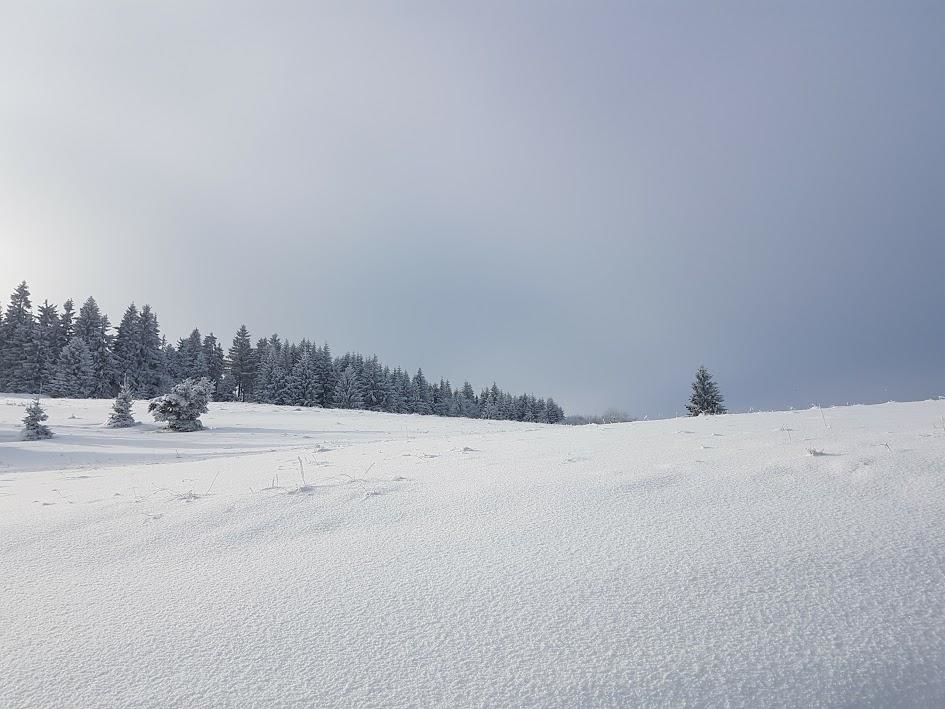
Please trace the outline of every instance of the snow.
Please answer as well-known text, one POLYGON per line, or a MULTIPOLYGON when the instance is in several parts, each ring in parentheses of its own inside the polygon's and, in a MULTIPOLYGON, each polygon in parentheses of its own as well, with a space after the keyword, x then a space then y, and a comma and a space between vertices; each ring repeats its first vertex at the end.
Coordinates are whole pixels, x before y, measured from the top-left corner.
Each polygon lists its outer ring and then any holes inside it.
MULTIPOLYGON (((174 434, 150 424, 115 430, 103 428, 111 400, 45 400, 54 440, 17 441, 26 398, 0 394, 0 706, 570 706, 663 705, 943 706, 945 696, 945 401, 571 427, 239 404, 211 404, 203 432, 174 434)), ((140 401, 135 418, 151 421, 140 401)))

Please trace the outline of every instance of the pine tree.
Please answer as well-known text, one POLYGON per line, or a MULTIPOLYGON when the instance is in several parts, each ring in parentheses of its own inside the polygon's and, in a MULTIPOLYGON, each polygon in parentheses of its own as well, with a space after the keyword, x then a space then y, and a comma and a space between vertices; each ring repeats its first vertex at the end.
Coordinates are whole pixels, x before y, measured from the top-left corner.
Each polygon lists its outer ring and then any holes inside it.
POLYGON ((206 363, 206 374, 208 378, 219 390, 219 385, 224 376, 225 366, 225 358, 223 350, 216 337, 211 333, 204 337, 202 345, 203 358, 206 363))
POLYGON ((131 303, 126 309, 117 330, 113 346, 113 352, 116 371, 117 376, 123 381, 128 380, 133 388, 137 388, 139 384, 139 353, 141 337, 141 317, 135 304, 131 303))
POLYGON ((26 410, 26 414, 23 420, 24 427, 20 435, 24 441, 32 441, 51 438, 54 434, 44 423, 48 418, 38 399, 34 399, 26 410))
POLYGON ((551 424, 557 424, 562 422, 564 418, 564 414, 563 410, 552 398, 548 398, 546 405, 547 411, 547 421, 551 424))
POLYGON ((727 409, 722 405, 724 400, 717 384, 704 366, 700 366, 696 374, 696 378, 692 385, 692 391, 689 403, 685 406, 691 416, 725 414, 727 409))
POLYGON ((36 352, 39 371, 39 390, 45 391, 55 372, 55 368, 61 349, 60 320, 57 307, 45 301, 38 309, 36 328, 36 335, 37 345, 36 352))
POLYGON ((75 326, 74 335, 82 339, 91 352, 94 348, 94 342, 98 339, 101 328, 101 324, 102 314, 97 303, 93 297, 89 297, 83 304, 75 321, 75 326))
POLYGON ((253 400, 262 403, 274 403, 274 395, 271 385, 272 374, 276 364, 276 353, 273 346, 269 340, 260 340, 257 344, 255 351, 256 370, 252 389, 254 393, 253 400))
POLYGON ((157 318, 149 305, 145 304, 140 311, 140 329, 135 369, 137 373, 137 381, 133 382, 136 394, 144 398, 152 398, 167 390, 169 378, 167 374, 165 357, 163 352, 162 339, 157 318))
POLYGON ((431 388, 424 375, 421 368, 418 370, 412 381, 412 398, 409 404, 409 408, 412 413, 418 413, 424 415, 428 415, 432 413, 432 393, 431 388))
POLYGON ((449 382, 441 379, 438 386, 433 387, 433 414, 440 416, 448 416, 452 399, 452 391, 449 382))
POLYGON ((315 364, 315 369, 317 376, 316 388, 318 399, 318 405, 327 408, 333 405, 334 390, 337 382, 337 375, 334 367, 334 363, 328 343, 326 342, 318 351, 315 364))
POLYGON ((74 326, 75 317, 74 304, 72 299, 67 299, 63 305, 63 311, 60 317, 60 326, 59 330, 60 338, 58 345, 59 350, 65 347, 75 334, 75 324, 74 326))
POLYGON ((484 419, 489 419, 496 420, 502 418, 499 399, 500 395, 498 388, 494 382, 492 387, 484 391, 480 397, 481 403, 480 407, 481 411, 480 416, 484 419))
POLYGON ((44 389, 43 375, 45 370, 43 339, 41 331, 37 323, 33 322, 26 331, 22 352, 23 359, 20 363, 18 374, 19 378, 19 391, 41 393, 44 389))
POLYGON ((480 414, 479 402, 472 386, 468 381, 465 381, 460 393, 461 399, 461 415, 470 418, 479 418, 480 414))
POLYGON ((234 338, 228 354, 227 367, 227 373, 229 377, 229 382, 235 390, 235 396, 238 401, 245 401, 252 395, 252 383, 255 376, 256 364, 249 333, 245 325, 241 325, 234 338))
POLYGON ((118 379, 114 360, 112 354, 112 345, 113 337, 110 332, 111 326, 108 316, 102 314, 97 303, 93 297, 89 297, 82 306, 75 324, 75 336, 79 338, 86 344, 92 359, 94 383, 91 396, 98 398, 112 397, 118 389, 118 379))
POLYGON ((363 402, 358 379, 355 371, 353 365, 348 365, 340 374, 337 381, 334 394, 333 401, 335 407, 340 408, 359 409, 363 407, 363 402))
POLYGON ((4 389, 16 392, 24 392, 34 388, 38 376, 35 351, 35 330, 29 289, 25 281, 19 284, 11 295, 3 325, 3 349, 0 353, 0 375, 4 389))
POLYGON ((133 426, 137 424, 132 413, 133 397, 133 393, 129 381, 126 379, 123 383, 121 388, 113 404, 112 410, 105 425, 110 428, 121 428, 133 426))
POLYGON ((383 411, 388 404, 390 393, 387 380, 375 354, 365 361, 360 376, 362 400, 364 408, 375 411, 383 411))
POLYGON ((101 315, 90 348, 90 352, 92 359, 95 382, 92 395, 96 398, 107 398, 115 395, 119 387, 118 380, 112 350, 114 336, 110 332, 111 328, 110 321, 107 315, 101 315))
POLYGON ((309 407, 318 406, 317 375, 315 368, 315 357, 312 349, 306 349, 299 360, 293 367, 286 380, 286 404, 309 407))
POLYGON ((199 329, 194 329, 188 337, 180 340, 177 347, 177 366, 178 370, 176 374, 180 379, 190 378, 197 379, 208 377, 208 367, 203 348, 203 341, 199 329))
POLYGON ((75 336, 62 350, 49 385, 49 392, 54 397, 77 398, 87 398, 91 396, 95 385, 92 358, 84 341, 75 336))

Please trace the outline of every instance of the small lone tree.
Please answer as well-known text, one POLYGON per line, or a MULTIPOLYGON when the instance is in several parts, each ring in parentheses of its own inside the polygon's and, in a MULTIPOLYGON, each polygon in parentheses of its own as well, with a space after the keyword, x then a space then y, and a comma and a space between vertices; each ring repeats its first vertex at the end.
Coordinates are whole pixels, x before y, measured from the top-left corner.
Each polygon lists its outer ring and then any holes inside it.
POLYGON ((700 366, 696 374, 696 378, 692 385, 692 393, 689 402, 686 406, 690 416, 723 414, 727 412, 723 404, 724 399, 717 384, 704 366, 700 366))
POLYGON ((167 421, 169 430, 180 432, 196 431, 202 429, 202 425, 199 419, 200 415, 207 412, 209 401, 213 391, 213 384, 208 378, 204 377, 197 380, 188 378, 173 387, 169 393, 151 400, 148 409, 156 421, 167 421))
POLYGON ((31 441, 51 438, 54 434, 43 422, 47 420, 48 416, 40 404, 38 399, 34 399, 31 404, 27 407, 25 416, 23 420, 24 426, 22 433, 22 439, 26 441, 31 441))
POLYGON ((137 424, 132 413, 133 398, 133 394, 127 378, 126 378, 113 404, 113 406, 105 425, 110 428, 121 428, 133 426, 137 424))

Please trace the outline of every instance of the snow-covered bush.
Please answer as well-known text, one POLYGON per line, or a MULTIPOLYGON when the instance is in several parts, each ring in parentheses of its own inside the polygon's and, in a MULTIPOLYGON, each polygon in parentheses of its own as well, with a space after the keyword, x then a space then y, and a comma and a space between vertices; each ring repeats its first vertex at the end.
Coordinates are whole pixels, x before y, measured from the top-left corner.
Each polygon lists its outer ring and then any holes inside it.
POLYGON ((26 408, 26 414, 23 420, 24 426, 22 433, 22 439, 26 441, 31 441, 51 438, 54 434, 43 422, 47 420, 48 416, 40 404, 37 398, 26 408))
POLYGON ((132 413, 133 395, 127 379, 123 384, 113 404, 113 406, 105 425, 110 428, 117 428, 130 427, 137 424, 132 413))
POLYGON ((213 391, 213 384, 208 378, 204 377, 197 380, 190 378, 185 380, 174 386, 169 393, 151 400, 148 409, 156 421, 162 422, 166 421, 170 430, 181 432, 187 432, 200 430, 202 425, 199 419, 200 415, 207 412, 209 401, 213 391))

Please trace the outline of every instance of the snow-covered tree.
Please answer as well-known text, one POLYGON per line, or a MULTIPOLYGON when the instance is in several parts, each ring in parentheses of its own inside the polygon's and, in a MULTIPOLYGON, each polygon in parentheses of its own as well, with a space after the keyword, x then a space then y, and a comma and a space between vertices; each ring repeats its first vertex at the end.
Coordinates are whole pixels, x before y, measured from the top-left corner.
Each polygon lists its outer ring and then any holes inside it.
POLYGON ((135 304, 131 303, 126 309, 117 329, 113 344, 113 352, 116 374, 123 382, 128 381, 136 388, 139 384, 139 352, 141 337, 141 317, 135 304))
POLYGON ((412 398, 408 404, 410 412, 427 415, 432 413, 432 391, 430 386, 423 373, 422 368, 418 370, 412 381, 412 398))
POLYGON ((451 386, 448 381, 441 379, 438 385, 432 386, 432 405, 433 413, 439 416, 448 416, 452 399, 452 391, 451 386))
POLYGON ((132 382, 137 395, 146 398, 151 398, 166 390, 166 384, 167 376, 161 336, 158 320, 150 305, 145 304, 140 311, 140 319, 139 338, 135 368, 137 375, 137 382, 132 382))
POLYGON ((697 371, 695 380, 692 385, 692 391, 689 403, 686 406, 690 416, 723 414, 727 412, 723 404, 724 399, 717 384, 704 366, 700 366, 697 371))
POLYGON ((215 385, 215 392, 219 392, 219 384, 223 378, 225 369, 225 358, 223 350, 216 337, 211 333, 204 337, 202 345, 203 358, 206 363, 206 375, 215 385))
POLYGON ((167 422, 169 430, 180 432, 187 432, 200 430, 202 425, 199 419, 200 415, 207 412, 213 386, 209 379, 204 377, 198 380, 187 379, 174 386, 169 393, 151 400, 148 409, 156 421, 167 422))
POLYGON ((137 424, 132 413, 133 400, 133 393, 129 382, 126 378, 114 402, 110 413, 105 425, 110 428, 119 428, 130 427, 137 424))
POLYGON ((39 375, 35 352, 36 342, 33 314, 29 288, 24 280, 19 284, 11 295, 2 327, 2 351, 0 351, 0 383, 6 391, 25 392, 36 388, 39 375))
POLYGON ((236 399, 240 401, 246 401, 252 395, 252 387, 256 369, 255 358, 250 338, 250 334, 245 325, 241 325, 234 338, 228 354, 227 369, 228 381, 234 387, 236 399))
POLYGON ((254 358, 256 363, 255 376, 252 387, 254 401, 261 403, 274 403, 273 394, 270 386, 272 374, 275 364, 276 353, 274 349, 275 345, 270 343, 272 339, 279 340, 275 335, 268 340, 260 340, 255 349, 254 358))
POLYGON ((82 339, 75 337, 63 348, 56 364, 53 375, 49 384, 49 393, 54 397, 77 398, 87 398, 91 396, 95 386, 93 364, 88 348, 82 339))
POLYGON ((75 321, 75 327, 74 336, 81 338, 92 351, 92 342, 96 340, 101 329, 101 322, 102 314, 97 303, 93 297, 89 297, 80 308, 78 316, 75 321))
POLYGON ((332 406, 337 377, 329 345, 326 343, 317 350, 314 365, 316 376, 316 390, 319 405, 326 408, 332 406))
POLYGON ((118 387, 118 378, 112 351, 113 336, 110 332, 111 328, 110 321, 107 315, 102 314, 97 303, 93 297, 89 297, 81 307, 75 323, 75 335, 85 343, 91 356, 94 378, 91 396, 101 398, 113 396, 118 387))
POLYGON ((34 399, 27 408, 23 421, 24 425, 21 434, 22 439, 26 441, 31 441, 51 438, 54 434, 44 423, 48 418, 38 399, 34 399))
POLYGON ((73 299, 68 299, 64 302, 61 316, 60 314, 59 335, 60 339, 58 345, 58 350, 61 351, 75 335, 75 313, 73 299))
POLYGON ((336 408, 340 408, 359 409, 363 407, 363 402, 360 384, 356 373, 352 365, 348 365, 338 376, 333 399, 333 403, 336 408))
POLYGON ((557 424, 563 422, 564 418, 564 411, 551 397, 547 401, 547 422, 551 424, 557 424))
POLYGON ((180 340, 177 347, 178 358, 177 363, 178 369, 177 376, 181 378, 192 378, 197 379, 209 376, 208 366, 203 347, 203 341, 199 329, 195 328, 188 337, 180 340))
POLYGON ((461 415, 465 417, 474 418, 479 418, 480 414, 480 406, 474 390, 470 382, 465 381, 459 395, 460 401, 461 415))
POLYGON ((116 369, 112 351, 114 337, 110 332, 111 328, 110 321, 107 315, 102 315, 89 348, 92 359, 94 378, 93 396, 97 398, 104 398, 113 396, 119 387, 116 369))
POLYGON ((383 411, 389 403, 390 391, 387 379, 385 378, 383 369, 375 355, 365 360, 360 376, 361 392, 364 408, 376 411, 383 411))
POLYGON ((45 391, 54 374, 60 351, 60 320, 57 307, 45 301, 38 309, 35 332, 36 344, 35 350, 37 366, 39 370, 39 391, 45 391))
POLYGON ((461 390, 454 390, 447 379, 432 385, 419 368, 413 378, 403 369, 384 366, 375 355, 367 358, 356 352, 333 358, 327 343, 318 348, 307 339, 295 344, 275 336, 260 339, 254 349, 246 326, 240 328, 226 357, 215 336, 202 337, 196 328, 175 346, 161 335, 156 316, 148 304, 139 309, 132 303, 126 310, 114 334, 108 316, 101 311, 94 298, 88 298, 76 314, 72 299, 65 302, 59 315, 56 306, 44 301, 34 317, 27 284, 23 282, 15 290, 5 311, 0 313, 0 390, 48 392, 55 396, 106 398, 116 395, 125 380, 138 396, 150 399, 170 390, 174 381, 209 377, 218 400, 238 399, 304 406, 346 406, 381 411, 513 419, 542 422, 563 418, 563 412, 550 401, 529 395, 515 397, 494 385, 478 397, 467 382, 461 390), (350 389, 352 382, 357 382, 357 392, 350 389))

